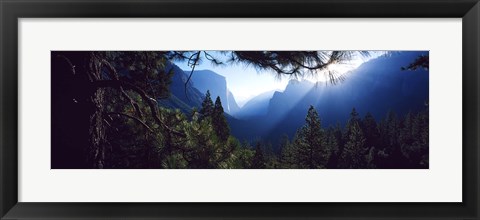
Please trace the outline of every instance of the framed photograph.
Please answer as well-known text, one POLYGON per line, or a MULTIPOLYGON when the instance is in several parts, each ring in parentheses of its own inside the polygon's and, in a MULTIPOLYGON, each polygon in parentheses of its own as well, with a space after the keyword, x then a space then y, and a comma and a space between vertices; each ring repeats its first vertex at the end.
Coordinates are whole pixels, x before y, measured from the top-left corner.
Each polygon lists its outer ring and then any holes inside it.
POLYGON ((0 1, 1 27, 1 77, 0 120, 1 130, 0 219, 188 219, 360 219, 479 219, 479 192, 478 98, 479 92, 479 32, 480 6, 477 0, 357 1, 203 1, 91 1, 87 0, 37 1, 0 1))

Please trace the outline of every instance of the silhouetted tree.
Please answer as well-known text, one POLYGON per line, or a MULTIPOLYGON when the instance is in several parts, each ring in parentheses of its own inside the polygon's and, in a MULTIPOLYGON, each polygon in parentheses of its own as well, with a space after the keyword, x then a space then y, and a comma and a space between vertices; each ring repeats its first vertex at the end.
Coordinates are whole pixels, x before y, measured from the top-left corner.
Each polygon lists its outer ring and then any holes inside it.
POLYGON ((216 133, 220 140, 224 142, 227 140, 230 134, 230 129, 224 114, 224 112, 220 98, 221 97, 217 97, 215 103, 212 116, 212 123, 214 127, 216 133))
MULTIPOLYGON (((331 151, 330 156, 326 165, 326 168, 336 168, 338 160, 338 157, 340 152, 338 144, 338 140, 335 133, 337 132, 336 129, 330 127, 327 131, 326 134, 326 147, 331 151)), ((341 130, 340 133, 339 138, 341 138, 341 130)), ((339 126, 338 129, 340 129, 339 126)))
POLYGON ((362 168, 366 166, 365 157, 366 150, 365 147, 365 138, 360 126, 360 121, 358 115, 354 107, 353 108, 348 122, 346 127, 345 138, 345 145, 339 159, 339 164, 337 165, 341 168, 362 168))
POLYGON ((288 135, 284 134, 281 139, 280 142, 281 153, 280 154, 280 163, 282 164, 282 168, 287 168, 285 169, 292 168, 297 168, 296 154, 294 144, 290 142, 288 135))
POLYGON ((259 141, 256 145, 255 149, 255 153, 253 158, 252 161, 251 168, 256 169, 263 169, 266 167, 266 163, 264 155, 261 144, 259 141))
POLYGON ((210 92, 211 91, 207 90, 206 95, 202 103, 202 107, 200 111, 201 115, 202 115, 201 117, 202 119, 210 117, 213 115, 214 108, 214 104, 211 98, 210 92))
POLYGON ((331 151, 327 146, 323 129, 321 128, 321 124, 320 119, 317 112, 313 106, 310 106, 305 120, 306 124, 297 132, 294 143, 297 150, 297 160, 300 164, 299 165, 303 167, 312 169, 317 168, 324 168, 326 165, 330 156, 331 151))
POLYGON ((362 129, 366 140, 365 145, 367 147, 379 147, 379 135, 380 137, 379 129, 374 117, 368 112, 365 116, 362 122, 362 129))
POLYGON ((403 165, 405 167, 413 168, 417 167, 421 167, 425 168, 428 163, 428 119, 423 112, 414 115, 410 111, 405 117, 402 124, 401 130, 399 134, 399 144, 401 149, 402 157, 404 158, 403 165))

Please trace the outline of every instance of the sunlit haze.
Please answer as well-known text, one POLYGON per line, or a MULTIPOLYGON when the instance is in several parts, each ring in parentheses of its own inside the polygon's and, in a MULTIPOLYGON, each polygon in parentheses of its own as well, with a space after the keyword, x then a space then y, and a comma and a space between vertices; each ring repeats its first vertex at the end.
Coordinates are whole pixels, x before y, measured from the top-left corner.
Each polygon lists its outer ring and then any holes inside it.
MULTIPOLYGON (((197 66, 194 70, 211 70, 226 78, 227 87, 233 94, 238 105, 241 107, 252 98, 266 92, 274 90, 277 91, 283 91, 292 77, 286 76, 279 77, 274 71, 258 71, 252 67, 240 64, 228 65, 214 65, 208 61, 205 61, 197 66)), ((327 70, 318 72, 317 74, 308 74, 304 76, 304 78, 298 80, 308 80, 314 82, 324 82, 328 80, 326 71, 333 71, 340 75, 344 74, 355 69, 363 63, 384 53, 379 51, 378 52, 374 52, 368 57, 363 57, 357 56, 347 63, 337 64, 330 65, 327 70)), ((191 67, 187 66, 187 62, 175 62, 175 64, 185 71, 190 71, 191 67)))
POLYGON ((51 169, 286 169, 429 169, 430 92, 429 51, 350 51, 52 51, 50 56, 51 72, 51 169), (71 68, 76 67, 102 67, 97 71, 87 68, 71 68), (96 81, 84 80, 94 77, 96 81))

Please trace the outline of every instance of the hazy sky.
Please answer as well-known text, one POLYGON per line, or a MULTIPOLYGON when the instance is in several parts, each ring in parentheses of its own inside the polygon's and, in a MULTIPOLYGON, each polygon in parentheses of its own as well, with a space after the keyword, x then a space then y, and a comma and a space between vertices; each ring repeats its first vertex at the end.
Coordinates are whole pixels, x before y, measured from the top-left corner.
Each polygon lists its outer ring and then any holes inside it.
MULTIPOLYGON (((281 79, 276 78, 275 72, 258 72, 252 67, 241 65, 234 65, 214 66, 208 62, 204 62, 195 68, 198 70, 204 70, 206 69, 211 70, 225 77, 227 82, 227 87, 233 94, 237 103, 241 106, 250 99, 264 92, 275 90, 282 91, 284 90, 288 82, 288 78, 284 77, 281 79)), ((183 70, 191 70, 191 68, 187 66, 186 62, 179 63, 175 63, 183 70)))
MULTIPOLYGON (((237 104, 241 107, 250 99, 262 93, 274 90, 283 91, 288 83, 290 79, 287 75, 279 79, 276 73, 267 71, 259 72, 250 66, 246 66, 241 64, 216 66, 206 60, 194 69, 196 70, 204 70, 206 69, 211 70, 225 77, 227 82, 227 87, 233 94, 236 100, 237 104)), ((371 58, 354 59, 351 63, 347 64, 331 66, 341 74, 356 68, 367 60, 379 56, 375 54, 371 58)), ((191 67, 187 66, 187 62, 175 62, 182 70, 191 70, 191 67)), ((305 79, 312 81, 325 81, 325 78, 323 74, 319 74, 319 77, 315 78, 309 77, 305 79)))

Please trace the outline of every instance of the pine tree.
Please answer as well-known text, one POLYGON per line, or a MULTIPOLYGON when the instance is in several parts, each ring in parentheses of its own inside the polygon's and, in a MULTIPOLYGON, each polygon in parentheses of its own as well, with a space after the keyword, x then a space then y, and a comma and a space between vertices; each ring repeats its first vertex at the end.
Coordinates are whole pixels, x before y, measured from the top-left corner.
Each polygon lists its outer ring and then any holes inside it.
POLYGON ((362 129, 364 134, 365 140, 365 145, 366 149, 369 149, 367 154, 366 157, 366 168, 375 168, 376 166, 375 155, 380 144, 380 134, 378 125, 373 116, 370 112, 368 112, 362 121, 362 129))
POLYGON ((201 121, 195 121, 185 122, 181 124, 185 126, 184 128, 187 138, 185 142, 180 142, 179 144, 182 149, 179 152, 187 163, 187 168, 201 169, 205 169, 216 168, 217 164, 215 162, 215 156, 218 156, 219 148, 225 147, 218 143, 215 132, 211 124, 210 120, 203 120, 201 121))
POLYGON ((426 111, 420 112, 417 116, 415 120, 419 125, 418 124, 419 129, 418 136, 417 140, 420 146, 420 149, 421 159, 418 164, 421 168, 428 168, 429 166, 429 113, 427 109, 426 111))
POLYGON ((240 146, 236 152, 235 151, 235 155, 234 166, 231 168, 245 169, 253 167, 251 166, 252 162, 255 152, 252 148, 248 142, 243 142, 240 146))
POLYGON ((280 161, 282 168, 287 168, 285 169, 292 168, 296 168, 295 153, 293 145, 294 144, 290 142, 288 135, 284 134, 281 139, 280 142, 281 153, 280 154, 280 161))
POLYGON ((343 147, 340 153, 338 160, 338 168, 364 168, 365 164, 365 139, 364 134, 361 128, 362 124, 357 112, 355 108, 353 108, 350 114, 350 117, 346 125, 345 132, 343 136, 343 147))
POLYGON ((212 123, 216 133, 219 139, 224 142, 227 140, 230 134, 230 129, 228 125, 227 121, 224 115, 224 112, 220 98, 220 97, 217 96, 214 107, 212 117, 212 123))
POLYGON ((266 163, 263 151, 260 142, 258 142, 255 149, 255 154, 252 160, 252 169, 262 169, 266 168, 266 163))
POLYGON ((350 114, 350 117, 346 125, 346 131, 344 135, 344 139, 347 140, 348 140, 349 135, 350 137, 351 126, 353 126, 353 124, 357 124, 360 125, 360 119, 357 112, 355 108, 353 108, 350 114))
POLYGON ((367 155, 366 156, 366 168, 376 168, 375 159, 376 159, 375 156, 377 151, 376 151, 375 147, 371 147, 368 151, 367 155))
POLYGON ((332 129, 332 134, 335 139, 336 144, 337 146, 337 150, 333 149, 328 163, 326 168, 338 168, 338 164, 341 153, 342 154, 344 147, 345 143, 344 132, 342 128, 341 127, 340 123, 337 122, 336 126, 332 129))
MULTIPOLYGON (((327 148, 330 149, 331 155, 330 153, 330 157, 326 166, 328 168, 336 168, 337 165, 339 152, 340 152, 339 149, 337 138, 335 134, 336 133, 336 129, 330 127, 326 133, 326 140, 327 148)), ((341 135, 341 130, 340 133, 341 135)))
POLYGON ((386 133, 387 149, 386 151, 389 155, 388 162, 387 164, 388 168, 402 168, 401 164, 405 162, 405 158, 403 156, 401 151, 401 147, 399 142, 400 124, 396 114, 392 110, 387 114, 386 123, 386 133))
POLYGON ((392 111, 390 111, 387 115, 386 121, 387 129, 387 133, 386 133, 388 140, 387 142, 390 147, 396 147, 398 142, 399 122, 398 123, 397 115, 392 111))
POLYGON ((200 112, 202 115, 201 119, 204 119, 212 116, 214 107, 213 100, 212 102, 211 96, 209 90, 207 90, 205 99, 204 100, 202 104, 202 108, 201 108, 200 112))
POLYGON ((380 135, 379 130, 377 123, 371 113, 368 112, 365 116, 363 121, 362 122, 362 129, 366 140, 365 143, 366 147, 378 147, 379 145, 379 139, 380 135))
POLYGON ((418 168, 420 167, 425 168, 428 163, 428 122, 426 121, 423 113, 419 113, 416 115, 411 114, 413 113, 408 113, 405 117, 400 131, 399 144, 401 145, 401 149, 402 155, 407 163, 404 164, 404 166, 412 168, 418 168))
POLYGON ((366 160, 365 155, 366 151, 365 146, 365 139, 362 131, 357 121, 353 121, 348 128, 348 138, 343 151, 341 155, 340 159, 339 168, 366 168, 366 160))
POLYGON ((200 116, 199 115, 198 109, 195 107, 193 107, 190 115, 193 122, 194 121, 198 121, 200 116))
POLYGON ((399 144, 402 148, 402 152, 403 152, 405 147, 410 146, 413 144, 414 138, 413 132, 414 122, 414 118, 411 112, 409 112, 401 122, 400 125, 401 125, 399 130, 398 139, 399 144))
POLYGON ((298 151, 297 160, 302 167, 311 169, 320 168, 325 168, 331 153, 330 149, 327 148, 327 144, 325 142, 325 137, 323 129, 321 127, 321 122, 317 112, 313 106, 310 106, 305 120, 306 124, 297 133, 295 144, 298 151))

